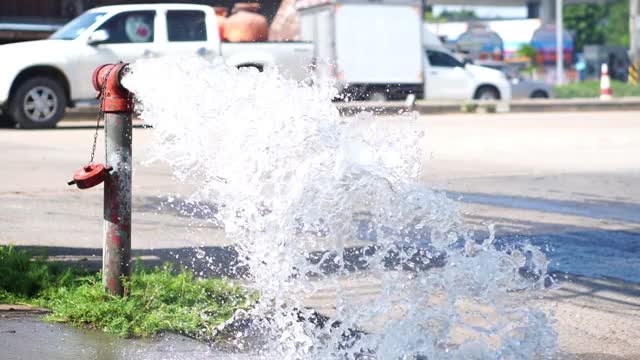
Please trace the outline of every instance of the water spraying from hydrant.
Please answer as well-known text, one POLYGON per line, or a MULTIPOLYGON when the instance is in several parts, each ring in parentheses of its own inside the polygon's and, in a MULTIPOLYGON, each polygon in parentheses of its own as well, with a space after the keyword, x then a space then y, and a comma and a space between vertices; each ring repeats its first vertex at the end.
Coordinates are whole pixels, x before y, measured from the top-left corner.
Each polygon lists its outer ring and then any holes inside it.
POLYGON ((555 352, 555 334, 545 314, 524 300, 543 287, 546 270, 544 256, 533 247, 499 249, 494 243, 495 238, 476 239, 466 230, 457 206, 442 193, 433 191, 422 182, 425 136, 416 116, 409 114, 388 119, 370 116, 341 117, 332 101, 336 94, 332 84, 316 79, 305 84, 287 79, 271 68, 262 72, 235 69, 218 62, 211 63, 199 58, 175 59, 139 60, 124 81, 140 101, 140 117, 153 128, 153 143, 146 153, 153 160, 169 163, 177 180, 193 186, 192 200, 217 205, 210 222, 223 225, 226 238, 233 242, 241 267, 249 272, 246 284, 260 295, 258 302, 250 311, 237 313, 231 327, 237 334, 238 347, 256 353, 259 358, 298 359, 545 359, 555 352), (527 279, 518 271, 528 263, 541 274, 527 279), (262 334, 267 341, 246 345, 242 340, 254 333, 262 334), (157 82, 157 73, 163 73, 163 82, 157 82))

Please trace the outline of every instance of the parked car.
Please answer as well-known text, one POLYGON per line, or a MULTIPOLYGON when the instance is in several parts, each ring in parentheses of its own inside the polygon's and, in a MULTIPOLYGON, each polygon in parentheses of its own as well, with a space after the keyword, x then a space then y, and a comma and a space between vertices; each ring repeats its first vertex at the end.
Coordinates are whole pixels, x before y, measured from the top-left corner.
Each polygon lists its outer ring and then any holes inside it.
POLYGON ((426 69, 425 94, 425 99, 456 100, 511 100, 511 86, 504 73, 497 70, 462 62, 456 56, 443 46, 436 44, 426 44, 425 49, 425 65, 426 69))
POLYGON ((553 86, 544 82, 525 78, 521 75, 517 66, 513 67, 501 62, 485 62, 477 64, 479 65, 501 71, 506 75, 511 84, 512 97, 515 99, 532 98, 530 99, 541 98, 552 98, 554 95, 553 86))
POLYGON ((313 51, 313 44, 300 42, 274 43, 221 43, 216 16, 213 7, 202 5, 178 4, 111 5, 92 9, 73 20, 46 40, 24 42, 0 46, 0 110, 21 128, 52 128, 63 117, 67 107, 73 107, 83 102, 95 102, 95 92, 91 80, 92 71, 99 65, 118 61, 133 62, 141 58, 174 55, 195 55, 210 59, 221 56, 232 66, 262 68, 273 65, 278 66, 289 77, 299 79, 306 77, 313 51))
POLYGON ((554 96, 553 87, 545 82, 527 79, 523 77, 520 76, 511 78, 512 90, 513 98, 550 98, 554 96))

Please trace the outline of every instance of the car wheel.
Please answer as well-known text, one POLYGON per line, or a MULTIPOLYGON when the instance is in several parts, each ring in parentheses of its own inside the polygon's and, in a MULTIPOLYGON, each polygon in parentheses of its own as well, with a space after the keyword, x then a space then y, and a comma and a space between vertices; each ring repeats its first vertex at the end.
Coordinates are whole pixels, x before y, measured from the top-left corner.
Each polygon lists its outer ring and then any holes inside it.
POLYGON ((530 98, 549 98, 549 96, 547 92, 540 90, 536 90, 531 94, 530 98))
POLYGON ((481 87, 477 90, 474 98, 477 100, 481 100, 490 101, 498 100, 500 99, 500 95, 497 89, 487 86, 483 86, 485 87, 481 87))
POLYGON ((54 128, 59 120, 64 116, 67 101, 63 87, 56 80, 46 77, 35 77, 27 80, 20 84, 12 96, 9 106, 9 114, 12 118, 19 128, 27 129, 48 128, 54 128))

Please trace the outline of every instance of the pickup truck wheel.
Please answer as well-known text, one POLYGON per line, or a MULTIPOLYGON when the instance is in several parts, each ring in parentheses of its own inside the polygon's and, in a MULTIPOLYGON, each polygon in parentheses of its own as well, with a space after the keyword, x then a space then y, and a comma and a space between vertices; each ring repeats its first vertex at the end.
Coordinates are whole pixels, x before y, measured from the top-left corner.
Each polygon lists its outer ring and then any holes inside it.
POLYGON ((483 86, 479 88, 478 89, 474 97, 477 100, 485 100, 487 101, 498 100, 500 99, 500 95, 497 89, 494 88, 489 86, 483 86))
POLYGON ((11 128, 15 127, 15 123, 11 117, 10 117, 6 114, 1 114, 0 117, 0 128, 11 128))
POLYGON ((54 128, 59 120, 64 116, 67 101, 63 87, 56 80, 46 77, 34 77, 25 81, 18 86, 10 101, 9 108, 9 114, 17 124, 19 128, 27 129, 48 128, 54 128))

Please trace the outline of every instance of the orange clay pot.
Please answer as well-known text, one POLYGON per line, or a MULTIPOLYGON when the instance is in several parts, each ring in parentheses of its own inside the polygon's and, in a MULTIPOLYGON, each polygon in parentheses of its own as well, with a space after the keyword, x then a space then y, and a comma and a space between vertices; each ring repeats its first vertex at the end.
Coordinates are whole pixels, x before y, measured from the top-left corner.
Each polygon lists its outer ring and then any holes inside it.
POLYGON ((268 40, 269 26, 266 18, 258 13, 260 6, 258 3, 236 3, 232 11, 232 15, 226 19, 224 31, 226 40, 233 42, 255 42, 264 41, 268 40))
POLYGON ((215 12, 220 36, 220 39, 223 40, 225 39, 225 27, 227 19, 228 12, 227 8, 223 7, 214 7, 215 12))

